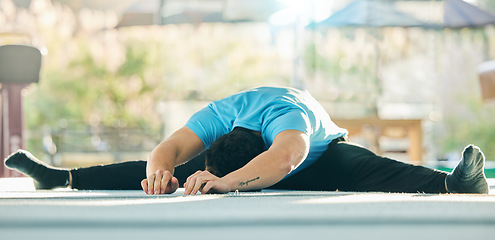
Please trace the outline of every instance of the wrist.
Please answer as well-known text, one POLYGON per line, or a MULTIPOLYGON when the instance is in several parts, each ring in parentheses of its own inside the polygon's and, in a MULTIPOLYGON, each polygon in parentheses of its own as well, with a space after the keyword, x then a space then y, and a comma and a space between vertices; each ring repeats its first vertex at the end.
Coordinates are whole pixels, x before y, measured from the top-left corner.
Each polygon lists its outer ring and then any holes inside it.
POLYGON ((234 180, 236 179, 228 175, 224 176, 225 177, 220 178, 221 181, 225 183, 225 185, 228 189, 228 192, 233 192, 237 190, 239 190, 238 183, 238 181, 234 180))
POLYGON ((165 161, 160 160, 156 158, 151 158, 147 160, 146 171, 147 176, 156 172, 157 171, 170 171, 173 175, 174 171, 174 166, 172 166, 165 161))

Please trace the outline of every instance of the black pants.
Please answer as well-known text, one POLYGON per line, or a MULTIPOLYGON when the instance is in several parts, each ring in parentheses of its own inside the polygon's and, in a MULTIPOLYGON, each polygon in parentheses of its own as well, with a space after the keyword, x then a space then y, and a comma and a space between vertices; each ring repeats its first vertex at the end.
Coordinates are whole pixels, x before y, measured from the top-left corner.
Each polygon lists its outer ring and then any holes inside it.
MULTIPOLYGON (((369 191, 392 192, 403 192, 414 193, 418 192, 433 193, 445 193, 445 178, 447 173, 424 167, 409 164, 378 156, 372 152, 360 146, 339 139, 331 143, 325 153, 313 164, 297 173, 286 178, 269 188, 274 189, 299 190, 332 191, 336 190, 345 191, 369 191)), ((127 190, 141 190, 140 182, 146 177, 146 161, 133 161, 72 170, 73 180, 73 188, 79 189, 110 190, 118 189, 127 190)), ((189 175, 199 170, 204 170, 205 166, 204 155, 201 155, 183 165, 176 167, 174 176, 178 178, 181 187, 189 175)))

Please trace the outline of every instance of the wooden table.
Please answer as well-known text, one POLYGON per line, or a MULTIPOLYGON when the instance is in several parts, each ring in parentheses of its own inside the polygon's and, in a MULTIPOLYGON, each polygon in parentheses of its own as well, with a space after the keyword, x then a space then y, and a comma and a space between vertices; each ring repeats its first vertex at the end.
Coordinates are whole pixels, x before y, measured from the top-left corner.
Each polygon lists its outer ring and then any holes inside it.
POLYGON ((332 119, 338 126, 347 129, 349 132, 349 136, 351 136, 362 132, 365 127, 374 127, 379 130, 378 136, 401 137, 407 137, 410 143, 407 152, 411 161, 417 164, 421 164, 423 160, 422 132, 421 121, 423 120, 417 119, 394 120, 390 119, 368 118, 363 118, 361 119, 332 119), (405 133, 404 136, 391 136, 394 132, 405 133))

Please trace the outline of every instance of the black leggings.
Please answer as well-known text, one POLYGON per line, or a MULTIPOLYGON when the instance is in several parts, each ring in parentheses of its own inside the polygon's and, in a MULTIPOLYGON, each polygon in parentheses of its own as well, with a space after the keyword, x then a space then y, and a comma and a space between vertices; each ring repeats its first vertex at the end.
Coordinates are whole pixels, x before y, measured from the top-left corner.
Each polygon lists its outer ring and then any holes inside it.
MULTIPOLYGON (((344 191, 358 191, 403 192, 414 193, 418 192, 433 193, 446 193, 445 182, 446 172, 439 171, 421 166, 417 166, 378 156, 372 152, 360 146, 344 141, 333 141, 325 152, 314 164, 287 178, 268 188, 273 189, 298 190, 331 191, 337 190, 344 191)), ((125 190, 141 190, 140 182, 146 177, 146 161, 133 161, 72 170, 73 180, 72 187, 76 189, 125 190)), ((204 170, 205 166, 204 154, 202 154, 183 165, 176 167, 174 176, 178 178, 181 187, 189 175, 199 170, 204 170)))

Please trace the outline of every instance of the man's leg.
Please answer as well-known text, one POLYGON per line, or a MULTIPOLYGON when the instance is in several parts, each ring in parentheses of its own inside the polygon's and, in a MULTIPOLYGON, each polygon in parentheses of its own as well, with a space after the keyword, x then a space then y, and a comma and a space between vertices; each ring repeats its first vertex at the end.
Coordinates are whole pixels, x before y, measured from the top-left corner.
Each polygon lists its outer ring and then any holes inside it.
MULTIPOLYGON (((146 161, 133 161, 104 165, 75 169, 63 169, 50 166, 37 159, 27 151, 21 150, 5 159, 5 165, 10 168, 14 169, 34 179, 36 188, 39 189, 50 189, 70 186, 69 185, 71 179, 72 181, 71 187, 75 189, 88 190, 141 190, 140 182, 146 177, 146 161)), ((174 176, 178 179, 180 184, 184 183, 187 177, 198 170, 204 170, 205 163, 204 156, 200 155, 187 163, 175 168, 174 176)))
MULTIPOLYGON (((328 150, 314 164, 298 173, 281 181, 271 188, 314 190, 368 191, 397 192, 405 192, 446 193, 446 178, 448 173, 424 167, 409 164, 378 156, 365 148, 344 141, 330 144, 328 150)), ((487 183, 485 178, 475 174, 477 177, 475 181, 482 185, 487 183)), ((488 188, 479 188, 472 192, 486 193, 488 188)), ((471 155, 467 157, 466 150, 464 156, 460 163, 472 159, 471 155)), ((461 190, 449 189, 452 192, 466 192, 465 189, 461 190)), ((464 179, 460 175, 454 179, 464 179)), ((479 168, 475 171, 479 172, 479 168)), ((465 176, 465 172, 461 175, 465 176)))
POLYGON ((82 190, 138 190, 142 188, 140 183, 146 176, 146 161, 129 161, 125 162, 103 165, 74 169, 70 170, 72 177, 72 184, 70 188, 82 190))
POLYGON ((10 155, 10 156, 5 159, 5 165, 10 168, 18 171, 34 179, 34 182, 37 189, 50 189, 62 187, 67 187, 70 182, 70 172, 66 169, 62 169, 53 167, 48 165, 34 157, 32 154, 24 150, 20 150, 10 155))
MULTIPOLYGON (((73 177, 72 188, 81 190, 85 189, 102 190, 142 190, 141 181, 146 178, 146 161, 131 161, 126 162, 76 169, 71 171, 73 177)), ((182 165, 175 168, 174 175, 178 180, 179 184, 183 184, 189 176, 199 170, 204 170, 205 166, 204 154, 199 156, 182 165)))

